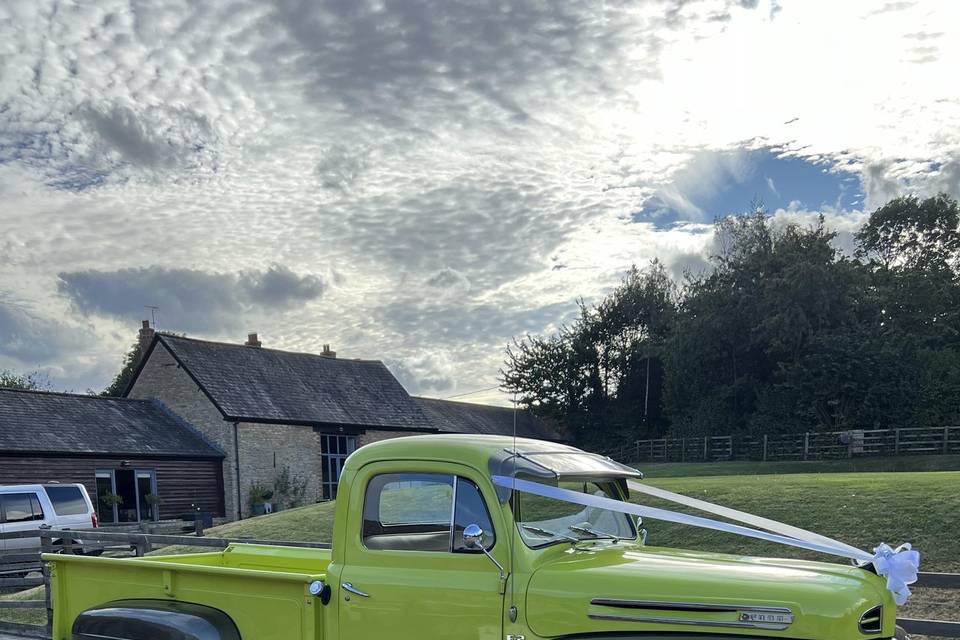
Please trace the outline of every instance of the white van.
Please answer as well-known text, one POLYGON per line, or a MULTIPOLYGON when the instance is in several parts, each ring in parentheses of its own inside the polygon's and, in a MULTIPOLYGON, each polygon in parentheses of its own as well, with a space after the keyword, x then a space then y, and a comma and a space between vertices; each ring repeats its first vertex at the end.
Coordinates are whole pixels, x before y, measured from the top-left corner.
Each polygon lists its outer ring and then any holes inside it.
MULTIPOLYGON (((12 485, 0 486, 0 533, 40 529, 59 531, 96 528, 98 524, 97 516, 85 487, 81 484, 63 484, 52 483, 41 485, 12 485)), ((0 539, 0 553, 15 553, 21 550, 29 553, 40 547, 40 538, 24 538, 0 539)), ((61 543, 67 536, 52 534, 54 544, 61 543)), ((82 544, 82 540, 74 536, 68 536, 70 540, 82 544)), ((96 552, 92 548, 83 552, 96 552)))

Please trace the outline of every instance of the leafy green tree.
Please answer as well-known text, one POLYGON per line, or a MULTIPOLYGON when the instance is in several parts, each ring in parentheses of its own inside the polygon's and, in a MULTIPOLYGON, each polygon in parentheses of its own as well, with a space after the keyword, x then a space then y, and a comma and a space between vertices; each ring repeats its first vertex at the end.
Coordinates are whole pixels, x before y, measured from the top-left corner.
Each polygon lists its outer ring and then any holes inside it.
POLYGON ((956 270, 960 253, 960 208, 957 201, 943 194, 923 200, 913 196, 896 198, 871 214, 869 220, 857 234, 859 257, 874 261, 886 268, 933 272, 956 270))
POLYGON ((0 370, 0 388, 5 388, 27 390, 48 390, 52 387, 49 378, 45 373, 39 371, 35 371, 24 373, 18 373, 8 370, 0 370))
POLYGON ((661 402, 663 371, 660 350, 676 315, 676 289, 661 263, 655 262, 645 269, 631 268, 619 287, 597 307, 589 307, 581 302, 579 319, 550 337, 527 336, 508 347, 506 367, 500 372, 503 388, 518 395, 518 400, 543 415, 561 421, 571 429, 580 442, 599 447, 621 438, 660 434, 666 426, 661 402))
POLYGON ((552 337, 526 337, 511 346, 502 376, 505 389, 516 391, 526 405, 571 427, 580 444, 602 448, 633 437, 771 433, 944 425, 960 421, 960 219, 957 202, 943 195, 928 199, 898 198, 873 213, 858 235, 855 256, 840 254, 822 218, 811 227, 777 224, 763 212, 716 221, 717 252, 711 272, 687 280, 680 295, 658 262, 643 271, 633 270, 610 296, 593 308, 582 305, 579 319, 552 337))
POLYGON ((124 356, 121 369, 108 386, 99 395, 106 396, 120 397, 132 380, 135 373, 141 357, 142 349, 138 340, 130 348, 124 356))

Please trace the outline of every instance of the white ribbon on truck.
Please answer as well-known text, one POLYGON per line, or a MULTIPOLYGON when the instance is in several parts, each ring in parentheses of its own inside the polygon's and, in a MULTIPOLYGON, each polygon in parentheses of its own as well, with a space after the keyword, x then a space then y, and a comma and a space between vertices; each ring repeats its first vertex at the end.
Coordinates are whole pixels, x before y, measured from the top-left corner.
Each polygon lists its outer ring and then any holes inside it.
POLYGON ((887 578, 887 587, 893 594, 897 605, 903 605, 911 594, 907 585, 916 582, 920 556, 908 543, 894 549, 884 543, 878 546, 873 554, 830 538, 779 522, 635 482, 628 483, 631 490, 731 519, 767 530, 762 530, 688 514, 583 493, 511 477, 495 475, 492 479, 497 486, 593 508, 598 508, 653 519, 720 531, 855 560, 861 563, 872 563, 878 574, 887 578))

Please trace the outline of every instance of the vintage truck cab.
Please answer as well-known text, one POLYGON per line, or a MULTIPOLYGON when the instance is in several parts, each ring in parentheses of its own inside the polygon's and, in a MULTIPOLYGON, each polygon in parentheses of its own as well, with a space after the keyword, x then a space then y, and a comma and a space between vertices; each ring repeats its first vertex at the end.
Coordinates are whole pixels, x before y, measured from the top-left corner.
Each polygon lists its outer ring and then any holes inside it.
POLYGON ((514 477, 617 500, 627 500, 627 480, 641 474, 606 458, 554 443, 512 438, 438 435, 396 439, 366 446, 348 458, 339 484, 331 550, 235 545, 222 552, 136 559, 47 556, 54 578, 54 640, 126 639, 211 640, 379 639, 402 640, 672 639, 791 638, 809 640, 889 639, 895 637, 895 604, 882 579, 867 568, 819 562, 748 557, 648 546, 635 520, 626 514, 515 491, 493 482, 494 477, 514 477))

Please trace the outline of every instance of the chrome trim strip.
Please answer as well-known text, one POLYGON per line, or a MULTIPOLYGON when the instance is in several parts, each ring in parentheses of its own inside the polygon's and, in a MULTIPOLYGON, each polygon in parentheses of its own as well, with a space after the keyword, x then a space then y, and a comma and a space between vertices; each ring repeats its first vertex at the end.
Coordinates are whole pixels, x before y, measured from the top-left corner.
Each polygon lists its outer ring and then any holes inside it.
POLYGON ((457 498, 458 488, 460 480, 459 476, 453 476, 453 493, 450 517, 449 548, 451 554, 454 550, 456 524, 455 520, 457 504, 457 498))
POLYGON ((791 609, 784 607, 778 607, 732 604, 715 604, 684 602, 625 600, 598 598, 591 600, 590 605, 635 609, 668 610, 706 612, 748 612, 794 614, 791 609))
POLYGON ((633 622, 642 622, 656 624, 719 627, 770 630, 783 630, 788 628, 789 624, 762 623, 758 622, 697 620, 641 616, 634 616, 607 614, 588 614, 589 619, 600 621, 633 622))

